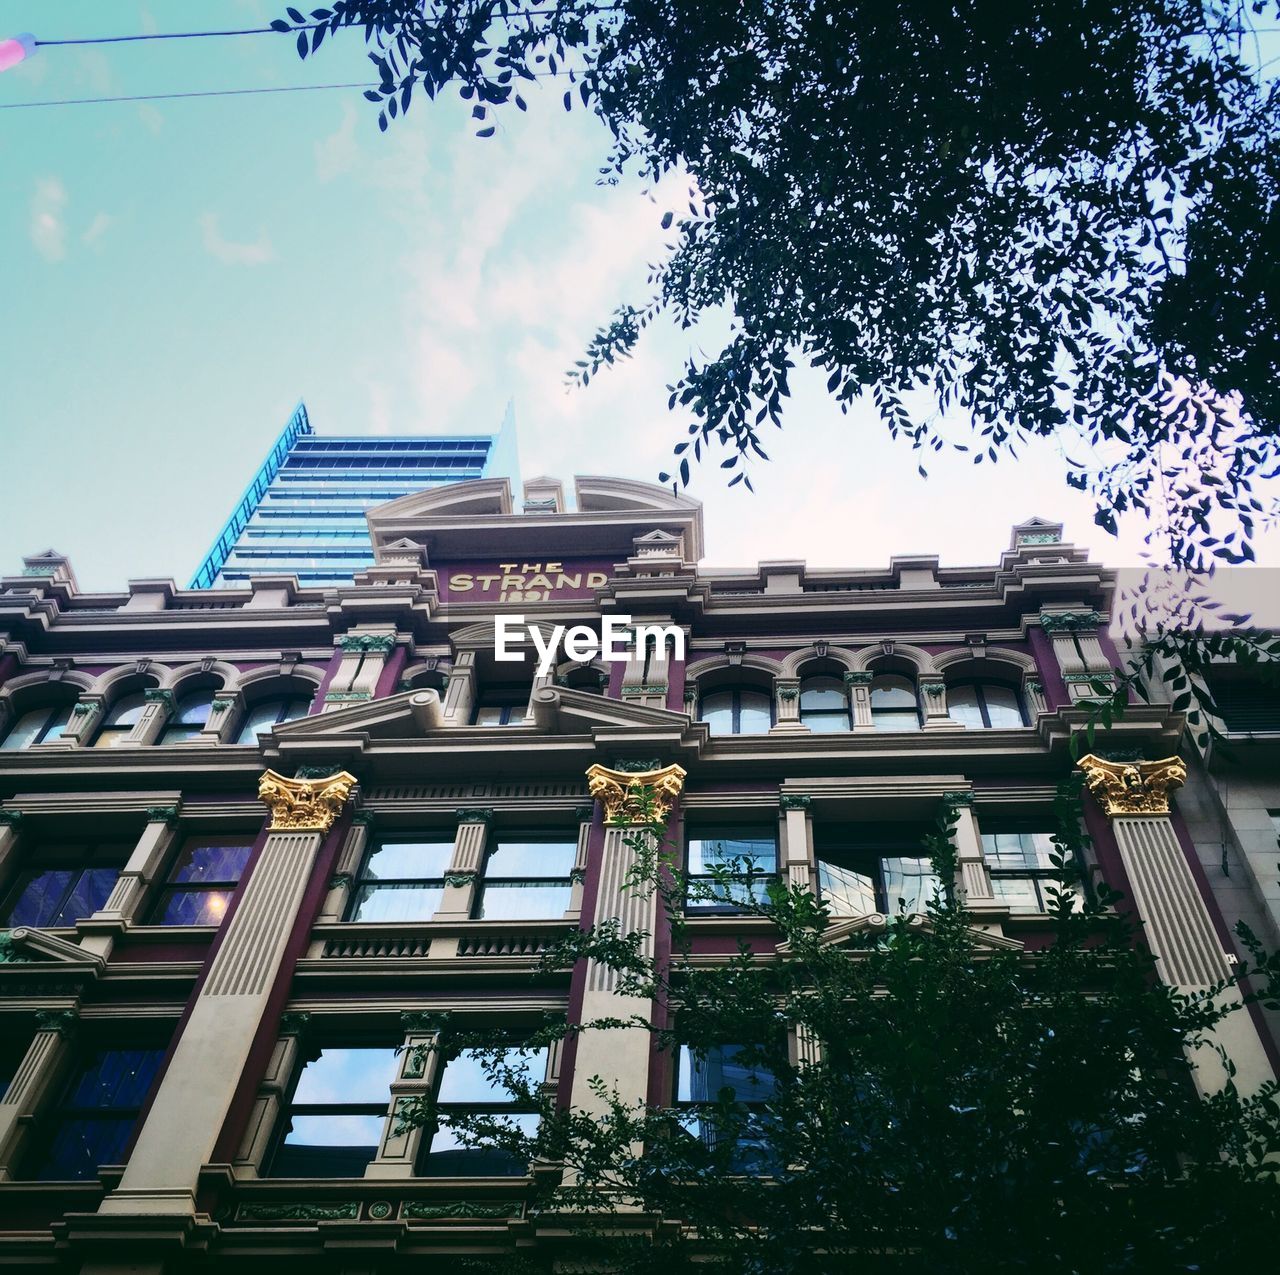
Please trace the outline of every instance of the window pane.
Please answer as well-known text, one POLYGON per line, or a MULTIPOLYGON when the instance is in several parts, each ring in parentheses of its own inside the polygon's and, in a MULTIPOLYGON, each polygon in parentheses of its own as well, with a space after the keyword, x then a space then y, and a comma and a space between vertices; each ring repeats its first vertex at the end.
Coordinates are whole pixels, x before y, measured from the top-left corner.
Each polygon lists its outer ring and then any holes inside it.
POLYGON ((733 1100, 746 1103, 767 1101, 776 1092, 773 1075, 742 1058, 743 1047, 739 1045, 725 1045, 708 1049, 701 1058, 688 1046, 680 1046, 677 1098, 682 1102, 717 1102, 722 1088, 733 1090, 733 1100))
POLYGON ((548 918, 560 916, 568 908, 571 897, 571 887, 567 884, 562 885, 518 882, 509 884, 497 883, 485 883, 482 888, 478 918, 503 920, 548 918))
POLYGON ((442 840, 427 841, 383 842, 369 856, 363 874, 363 880, 441 879, 448 868, 453 853, 453 841, 442 840))
POLYGON ((770 696, 763 692, 755 691, 742 691, 739 719, 739 733, 744 735, 768 732, 772 725, 772 704, 770 696))
POLYGON ((296 1088, 293 1101, 296 1106, 324 1104, 377 1104, 383 1107, 389 1103, 390 1085, 397 1075, 398 1056, 394 1047, 326 1047, 318 1057, 306 1063, 296 1088))
POLYGON ((801 709, 815 709, 840 710, 847 709, 848 701, 842 687, 832 679, 823 678, 805 682, 802 687, 800 697, 801 709))
POLYGON ((1005 904, 1013 913, 1034 913, 1042 911, 1035 883, 1031 878, 994 876, 992 880, 992 889, 995 899, 1005 904))
POLYGON ((146 701, 143 693, 135 693, 123 697, 114 704, 108 712, 103 724, 108 727, 117 727, 132 726, 140 720, 146 701))
POLYGON ((124 1163, 126 1147, 137 1118, 131 1113, 123 1116, 69 1117, 58 1120, 51 1133, 48 1145, 38 1156, 32 1177, 41 1181, 61 1181, 96 1179, 99 1165, 124 1163))
POLYGON ((171 720, 175 725, 179 724, 201 728, 208 720, 211 711, 212 695, 202 693, 186 697, 177 703, 175 715, 171 720))
POLYGON ((158 1069, 163 1053, 161 1049, 100 1049, 90 1058, 68 1097, 68 1105, 74 1108, 123 1109, 138 1109, 144 1100, 158 1069))
POLYGON ((90 916, 104 905, 114 887, 120 871, 118 867, 90 868, 80 873, 68 898, 51 924, 58 925, 72 925, 77 919, 90 916))
POLYGON ((930 859, 915 857, 887 857, 882 860, 886 906, 891 913, 896 913, 903 904, 907 912, 924 912, 927 902, 932 898, 939 881, 933 872, 930 859))
POLYGON ((576 856, 577 840, 520 840, 501 838, 488 859, 485 870, 486 877, 566 878, 570 874, 576 856))
MULTIPOLYGON (((510 1103, 516 1098, 500 1083, 495 1083, 485 1074, 482 1055, 467 1048, 445 1063, 437 1098, 439 1104, 479 1104, 510 1103)), ((503 1068, 521 1071, 529 1084, 540 1083, 545 1077, 546 1049, 513 1049, 506 1051, 501 1064, 503 1068)))
MULTIPOLYGON (((527 1171, 527 1166, 502 1148, 495 1146, 468 1147, 463 1144, 457 1131, 442 1124, 431 1138, 429 1152, 422 1162, 421 1171, 423 1176, 459 1177, 472 1176, 476 1177, 521 1176, 527 1171)), ((515 1113, 500 1117, 501 1123, 521 1130, 528 1136, 535 1135, 540 1117, 535 1113, 515 1113)))
POLYGON ((997 685, 987 684, 982 688, 985 698, 988 717, 993 728, 1020 727, 1024 724, 1018 694, 1013 688, 997 685))
POLYGON ((699 718, 708 724, 713 734, 733 734, 733 714, 732 693, 720 691, 702 697, 700 704, 699 718))
POLYGON ((775 872, 777 867, 777 854, 776 839, 765 833, 741 832, 729 835, 690 839, 688 869, 691 874, 703 874, 718 866, 729 864, 737 871, 775 872))
POLYGON ((234 890, 228 889, 169 890, 163 897, 153 924, 164 925, 217 925, 221 923, 234 890))
POLYGON ((76 873, 69 868, 23 873, 23 882, 14 902, 9 909, 6 923, 11 927, 26 926, 39 927, 52 924, 52 920, 76 873))
POLYGON ((7 750, 23 749, 37 743, 59 738, 70 718, 71 708, 70 704, 61 706, 51 706, 34 709, 20 716, 0 744, 0 749, 7 750))
POLYGON ((886 674, 875 677, 872 682, 870 692, 870 701, 873 709, 909 709, 914 713, 916 706, 916 694, 914 685, 910 679, 904 676, 895 674, 886 674))
POLYGON ((271 1166, 273 1177, 362 1177, 367 1164, 376 1156, 384 1124, 384 1116, 368 1114, 313 1115, 297 1114, 291 1117, 290 1126, 271 1166))
POLYGON ((282 706, 282 701, 278 699, 268 699, 251 704, 247 709, 237 737, 237 743, 256 743, 259 734, 268 731, 275 725, 282 706))
POLYGON ((406 922, 430 920, 439 907, 443 897, 443 887, 412 884, 390 885, 366 884, 358 889, 350 918, 352 921, 375 922, 406 922))
POLYGON ((189 842, 184 848, 170 879, 176 882, 190 882, 233 883, 238 882, 252 850, 251 845, 224 845, 189 842))
POLYGON ((179 724, 165 727, 161 736, 161 743, 166 744, 175 744, 199 738, 203 732, 199 726, 190 726, 179 724))
POLYGON ((877 911, 875 883, 871 875, 836 865, 819 861, 818 870, 820 891, 833 915, 841 917, 865 916, 877 911))
POLYGON ((948 716, 968 728, 981 729, 984 725, 976 687, 970 685, 947 687, 948 716))

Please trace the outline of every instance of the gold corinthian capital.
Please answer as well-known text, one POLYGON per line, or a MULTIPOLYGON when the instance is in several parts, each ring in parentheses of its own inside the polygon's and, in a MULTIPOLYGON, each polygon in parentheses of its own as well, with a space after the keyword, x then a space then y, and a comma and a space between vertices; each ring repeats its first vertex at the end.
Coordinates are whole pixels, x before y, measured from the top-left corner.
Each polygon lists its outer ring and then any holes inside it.
POLYGON ((1117 816, 1169 814, 1169 793, 1185 782, 1187 774, 1184 762, 1177 756, 1152 761, 1116 762, 1090 754, 1080 759, 1078 765, 1084 774, 1087 785, 1110 819, 1117 816))
POLYGON ((311 780, 288 778, 268 769, 261 777, 258 796, 269 808, 271 817, 270 828, 274 830, 327 832, 341 813, 357 782, 354 776, 344 771, 324 778, 311 780))
POLYGON ((648 823, 665 821, 682 789, 686 771, 679 764, 642 772, 619 771, 593 764, 586 772, 591 796, 602 801, 608 822, 648 823))

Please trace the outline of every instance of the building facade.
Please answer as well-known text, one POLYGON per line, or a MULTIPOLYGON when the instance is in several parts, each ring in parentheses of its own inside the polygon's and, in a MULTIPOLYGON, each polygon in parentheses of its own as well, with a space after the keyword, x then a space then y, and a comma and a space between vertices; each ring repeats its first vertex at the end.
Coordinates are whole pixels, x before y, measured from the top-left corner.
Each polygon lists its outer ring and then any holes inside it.
MULTIPOLYGON (((427 1259, 555 1250, 558 1235, 525 1217, 526 1167, 396 1118, 403 1105, 428 1095, 456 1111, 503 1104, 464 1055, 416 1054, 449 1020, 496 1036, 552 1013, 577 1022, 656 1010, 627 1002, 583 965, 561 976, 537 975, 538 954, 554 936, 610 918, 663 942, 661 918, 624 892, 628 814, 645 791, 671 806, 669 831, 696 876, 731 842, 750 841, 764 869, 824 894, 835 918, 882 917, 900 899, 914 909, 932 883, 916 837, 944 802, 957 807, 958 880, 976 924, 998 941, 1031 947, 1049 930, 1044 892, 1055 785, 1075 767, 1068 741, 1118 654, 1106 634, 1112 577, 1042 519, 1015 526, 1009 549, 987 567, 941 568, 936 557, 901 557, 880 570, 813 570, 789 560, 734 572, 704 571, 701 507, 648 483, 579 477, 571 506, 559 482, 531 480, 518 507, 505 479, 480 479, 409 494, 368 512, 374 563, 329 589, 270 574, 209 594, 144 580, 117 594, 81 594, 66 558, 46 552, 0 582, 0 1010, 5 1069, 0 1115, 0 1263, 31 1270, 185 1272, 270 1260, 281 1271, 399 1271, 427 1259), (540 673, 531 634, 515 643, 516 661, 496 659, 494 616, 521 614, 552 645, 559 625, 599 628, 610 615, 678 629, 684 638, 611 663, 565 656, 540 673)), ((1087 760, 1090 882, 1105 880, 1135 902, 1163 977, 1182 988, 1209 987, 1228 971, 1235 944, 1179 803, 1183 722, 1168 704, 1134 704, 1087 760)), ((592 1110, 596 1075, 629 1101, 675 1102, 677 1077, 644 1033, 585 1032, 532 1060, 556 1101, 592 1110)), ((745 941, 770 954, 768 924, 720 907, 687 917, 693 949, 714 962, 745 941)), ((1273 1076, 1275 1042, 1261 1017, 1240 1012, 1223 1031, 1246 1086, 1273 1076)), ((1223 1078, 1201 1059, 1196 1082, 1211 1091, 1223 1078)))
POLYGON ((513 407, 509 404, 500 430, 494 435, 315 435, 304 403, 300 403, 246 488, 190 581, 191 589, 243 586, 253 575, 294 575, 304 587, 350 582, 355 572, 372 564, 373 555, 364 514, 369 508, 433 486, 478 478, 505 477, 519 483, 513 407))

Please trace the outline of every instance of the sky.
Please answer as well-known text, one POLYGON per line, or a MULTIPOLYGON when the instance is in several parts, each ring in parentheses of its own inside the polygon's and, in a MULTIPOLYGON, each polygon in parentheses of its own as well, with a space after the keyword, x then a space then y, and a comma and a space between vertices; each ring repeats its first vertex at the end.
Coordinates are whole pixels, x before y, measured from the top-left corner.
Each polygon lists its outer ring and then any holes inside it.
MULTIPOLYGON (((688 423, 667 409, 668 385, 715 334, 652 329, 634 359, 572 390, 564 375, 616 304, 645 298, 647 267, 663 253, 662 212, 682 204, 683 184, 597 186, 608 138, 591 114, 563 112, 555 80, 529 96, 529 113, 499 112, 497 135, 478 140, 465 103, 421 99, 383 135, 359 89, 0 110, 0 473, 0 574, 18 570, 21 557, 52 547, 70 556, 82 589, 122 589, 128 579, 173 578, 184 585, 299 398, 318 434, 493 432, 513 401, 523 475, 611 474, 654 481, 688 423)), ((935 456, 922 480, 909 445, 894 442, 868 409, 843 416, 825 394, 823 375, 798 369, 782 434, 764 440, 773 460, 750 469, 756 492, 728 488, 717 465, 696 472, 691 494, 705 503, 708 566, 752 566, 759 560, 802 558, 817 566, 880 567, 894 554, 937 553, 946 566, 993 562, 1009 543, 1011 526, 1034 514, 1065 523, 1068 537, 1116 567, 1138 562, 1143 527, 1130 522, 1115 540, 1094 526, 1088 498, 1065 487, 1063 461, 1046 445, 995 466, 935 456)), ((362 36, 346 32, 303 64, 288 37, 264 36, 44 49, 0 78, 0 105, 56 99, 369 81, 362 36)), ((265 25, 284 8, 258 0, 0 0, 0 36, 29 31, 44 39, 265 25)), ((1280 567, 1280 537, 1272 533, 1259 548, 1260 563, 1280 567)))

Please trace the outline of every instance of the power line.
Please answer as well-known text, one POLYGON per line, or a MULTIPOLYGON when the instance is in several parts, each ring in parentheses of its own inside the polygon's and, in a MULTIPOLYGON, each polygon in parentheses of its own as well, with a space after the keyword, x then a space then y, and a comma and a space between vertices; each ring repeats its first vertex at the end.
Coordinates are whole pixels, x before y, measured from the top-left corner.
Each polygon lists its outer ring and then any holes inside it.
POLYGON ((88 98, 48 100, 22 103, 0 104, 0 110, 28 109, 41 107, 166 100, 192 98, 203 98, 345 89, 370 89, 379 87, 376 83, 361 82, 312 85, 282 86, 236 89, 228 89, 88 98))
POLYGON ((88 45, 157 40, 211 38, 264 34, 292 34, 297 31, 313 29, 318 23, 311 23, 281 33, 270 27, 169 33, 143 33, 130 35, 43 40, 37 39, 34 43, 39 47, 88 45))

